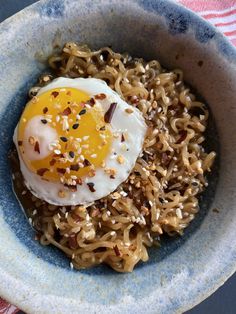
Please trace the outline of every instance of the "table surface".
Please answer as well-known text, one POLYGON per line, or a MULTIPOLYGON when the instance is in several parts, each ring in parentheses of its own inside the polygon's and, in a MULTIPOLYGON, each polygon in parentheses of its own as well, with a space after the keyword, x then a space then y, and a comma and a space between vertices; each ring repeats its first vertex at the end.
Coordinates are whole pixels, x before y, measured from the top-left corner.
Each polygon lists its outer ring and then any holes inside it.
MULTIPOLYGON (((236 312, 236 272, 228 281, 211 296, 200 304, 195 307, 191 310, 185 313, 188 314, 235 314, 236 312)), ((25 7, 37 1, 34 0, 22 0, 18 1, 14 0, 0 0, 0 22, 1 22, 8 17, 14 14, 25 7)))

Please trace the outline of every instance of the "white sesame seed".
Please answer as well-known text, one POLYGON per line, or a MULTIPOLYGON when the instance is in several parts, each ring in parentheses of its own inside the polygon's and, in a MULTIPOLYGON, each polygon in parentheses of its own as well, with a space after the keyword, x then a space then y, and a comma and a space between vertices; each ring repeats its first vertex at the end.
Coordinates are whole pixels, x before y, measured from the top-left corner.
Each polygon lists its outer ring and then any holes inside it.
POLYGON ((107 216, 110 216, 111 214, 111 212, 109 211, 107 211, 107 216))
POLYGON ((112 236, 116 235, 116 232, 115 231, 111 231, 110 234, 112 236))
POLYGON ((24 189, 21 194, 24 195, 27 193, 26 189, 25 191, 24 189))
POLYGON ((179 207, 177 208, 176 209, 176 214, 179 219, 182 219, 183 218, 181 209, 179 207))
POLYGON ((85 144, 80 147, 87 149, 85 148, 89 148, 89 145, 87 144, 85 144))
POLYGON ((176 162, 177 158, 176 155, 175 157, 174 155, 173 160, 175 160, 176 162))
POLYGON ((115 224, 115 219, 112 219, 111 222, 113 224, 115 224))
POLYGON ((68 214, 68 212, 65 213, 65 217, 67 220, 68 214))
POLYGON ((72 257, 73 260, 75 258, 75 254, 73 252, 72 257))
POLYGON ((98 222, 98 225, 100 229, 101 227, 101 222, 98 222))
POLYGON ((32 218, 29 218, 28 220, 31 225, 32 225, 32 218))
POLYGON ((61 151, 57 149, 56 150, 55 148, 54 153, 58 155, 61 154, 61 151))
POLYGON ((74 267, 72 262, 70 262, 70 268, 73 269, 74 267))
POLYGON ((125 197, 128 195, 126 192, 122 191, 121 190, 120 194, 125 197))
POLYGON ((149 205, 152 207, 153 206, 153 202, 149 200, 149 205))
POLYGON ((93 154, 89 157, 94 158, 98 157, 97 156, 97 154, 93 154))
POLYGON ((87 136, 83 136, 83 138, 81 138, 85 141, 88 140, 90 136, 89 135, 87 136))
POLYGON ((37 214, 37 210, 35 209, 32 213, 33 217, 34 216, 37 214))

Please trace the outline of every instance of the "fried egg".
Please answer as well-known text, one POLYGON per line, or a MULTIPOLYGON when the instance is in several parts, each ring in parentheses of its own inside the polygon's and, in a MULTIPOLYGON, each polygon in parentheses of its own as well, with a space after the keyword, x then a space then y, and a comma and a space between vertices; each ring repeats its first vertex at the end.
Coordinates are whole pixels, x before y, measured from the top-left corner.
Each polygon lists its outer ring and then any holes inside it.
POLYGON ((58 78, 39 90, 38 94, 27 104, 15 130, 13 139, 17 149, 22 173, 27 187, 35 196, 49 203, 61 206, 68 205, 88 204, 108 195, 116 189, 121 183, 125 181, 135 164, 137 158, 141 152, 147 127, 140 111, 128 104, 102 80, 91 78, 79 78, 75 79, 63 78, 58 78))

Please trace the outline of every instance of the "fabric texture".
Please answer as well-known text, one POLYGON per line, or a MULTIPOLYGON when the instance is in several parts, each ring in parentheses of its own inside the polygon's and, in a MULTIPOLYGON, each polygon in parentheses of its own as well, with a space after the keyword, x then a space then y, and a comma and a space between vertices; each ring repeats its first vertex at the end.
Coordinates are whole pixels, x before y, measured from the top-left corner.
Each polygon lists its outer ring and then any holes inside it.
MULTIPOLYGON (((225 34, 232 43, 236 46, 236 1, 234 0, 175 0, 180 4, 194 11, 202 17, 207 20, 218 28, 221 32, 225 34)), ((12 305, 0 298, 0 314, 23 314, 23 312, 19 310, 13 305, 12 305)))

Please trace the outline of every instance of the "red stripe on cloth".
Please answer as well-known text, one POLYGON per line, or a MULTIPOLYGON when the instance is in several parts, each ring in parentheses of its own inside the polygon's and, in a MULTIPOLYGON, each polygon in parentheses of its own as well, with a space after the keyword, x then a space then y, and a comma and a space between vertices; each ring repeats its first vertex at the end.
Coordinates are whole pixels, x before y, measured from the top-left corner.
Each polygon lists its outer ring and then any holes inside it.
POLYGON ((230 10, 229 12, 221 13, 220 12, 216 14, 215 13, 203 15, 205 14, 203 12, 202 16, 206 19, 214 18, 219 17, 217 18, 225 17, 231 15, 236 14, 236 9, 232 9, 234 10, 230 10))
POLYGON ((203 0, 179 0, 178 2, 190 9, 197 12, 214 10, 215 11, 219 10, 224 10, 233 6, 236 4, 235 0, 207 0, 209 1, 203 0))
POLYGON ((224 26, 236 24, 236 18, 235 20, 229 22, 225 22, 217 23, 214 25, 218 27, 220 26, 224 26))
POLYGON ((223 33, 227 36, 229 36, 236 35, 236 30, 232 30, 234 31, 225 32, 223 33))

